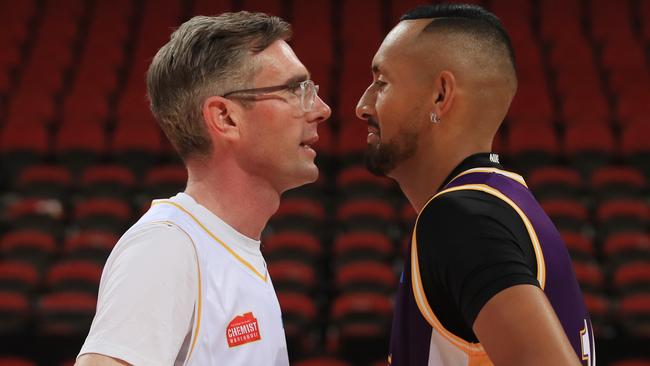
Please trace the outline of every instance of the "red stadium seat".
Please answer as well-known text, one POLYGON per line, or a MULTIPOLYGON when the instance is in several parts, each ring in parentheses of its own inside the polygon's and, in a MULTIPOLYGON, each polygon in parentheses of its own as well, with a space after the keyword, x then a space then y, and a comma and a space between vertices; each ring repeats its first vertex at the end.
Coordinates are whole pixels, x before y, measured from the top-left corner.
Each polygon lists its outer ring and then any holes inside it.
POLYGON ((601 123, 593 123, 589 124, 575 124, 567 126, 564 142, 564 149, 568 160, 580 171, 586 175, 590 174, 592 171, 605 165, 611 161, 615 153, 615 149, 616 145, 612 131, 608 125, 601 123))
POLYGON ((612 283, 617 291, 622 293, 631 292, 645 292, 650 285, 650 264, 647 257, 645 260, 638 260, 625 263, 618 266, 613 274, 613 279, 612 283))
POLYGON ((575 275, 582 289, 588 292, 602 292, 604 285, 604 278, 603 269, 594 261, 572 260, 575 275))
MULTIPOLYGON (((87 91, 83 91, 78 94, 72 94, 67 96, 64 101, 63 116, 63 120, 75 123, 90 123, 102 125, 105 125, 109 115, 109 105, 108 103, 107 96, 87 91)), ((96 88, 97 87, 94 82, 91 88, 96 88)))
POLYGON ((510 125, 509 128, 508 145, 515 164, 522 170, 526 172, 538 167, 552 164, 559 155, 559 141, 553 126, 549 123, 534 123, 522 123, 510 125))
POLYGON ((47 274, 45 279, 48 287, 51 291, 72 291, 87 292, 91 294, 96 294, 98 290, 103 266, 93 261, 81 260, 63 260, 52 265, 47 274))
POLYGON ((6 336, 14 336, 22 334, 26 331, 26 327, 31 316, 31 306, 28 298, 24 293, 13 291, 0 291, 0 334, 6 336))
POLYGON ((590 7, 591 11, 590 15, 592 34, 597 40, 607 42, 616 42, 618 39, 632 37, 632 29, 630 25, 630 16, 631 12, 627 2, 614 2, 606 0, 593 0, 590 7))
POLYGON ((152 167, 146 174, 144 178, 145 193, 149 196, 157 199, 170 197, 181 191, 185 188, 187 181, 187 171, 184 166, 175 164, 173 165, 160 165, 152 167))
POLYGON ((116 233, 120 233, 124 231, 131 222, 132 215, 132 211, 129 203, 121 199, 104 197, 90 198, 77 202, 74 208, 73 220, 70 224, 74 227, 81 230, 101 230, 116 233))
POLYGON ((367 293, 376 292, 390 295, 397 289, 397 277, 390 265, 379 262, 367 261, 357 261, 343 265, 337 269, 336 273, 335 284, 336 288, 342 293, 363 292, 367 293))
POLYGON ((6 211, 6 217, 9 219, 10 227, 17 230, 24 229, 57 235, 61 234, 64 216, 63 206, 59 200, 49 199, 25 198, 14 201, 9 204, 6 211))
POLYGON ((608 70, 616 70, 633 68, 642 69, 645 67, 645 54, 643 45, 631 36, 630 38, 617 38, 615 42, 605 42, 602 49, 601 60, 604 67, 608 70))
POLYGON ((603 252, 611 265, 615 267, 627 262, 633 262, 639 260, 650 261, 650 236, 642 231, 637 232, 629 232, 615 233, 605 238, 603 245, 603 252))
POLYGON ((241 10, 260 12, 285 18, 288 17, 284 14, 283 3, 281 0, 242 0, 241 5, 241 10))
POLYGON ((584 83, 579 79, 568 74, 567 78, 573 78, 573 83, 580 85, 566 90, 566 94, 562 95, 561 108, 561 117, 566 125, 585 124, 591 124, 594 120, 598 123, 610 120, 611 114, 608 101, 602 91, 600 91, 601 86, 590 85, 594 83, 584 83), (584 107, 585 101, 589 101, 589 108, 584 107))
POLYGON ((582 15, 580 3, 578 0, 564 1, 566 0, 545 0, 540 3, 540 34, 545 41, 559 41, 571 35, 577 35, 581 33, 580 22, 582 15))
POLYGON ((82 336, 88 333, 96 308, 96 295, 83 292, 54 292, 42 296, 39 300, 37 311, 37 330, 39 334, 54 336, 82 336))
POLYGON ((583 290, 583 296, 588 313, 589 312, 595 337, 601 337, 605 335, 605 327, 607 327, 611 317, 611 313, 612 305, 610 299, 601 292, 591 292, 583 290))
MULTIPOLYGON (((508 119, 516 122, 511 125, 527 124, 550 124, 554 119, 554 113, 549 90, 544 80, 539 80, 535 83, 529 83, 521 85, 514 98, 508 112, 508 119)), ((542 75, 541 64, 539 69, 534 68, 531 75, 542 75)))
POLYGON ((336 185, 338 190, 349 197, 356 197, 360 198, 367 197, 385 197, 394 184, 391 180, 373 175, 362 165, 356 164, 341 168, 336 178, 336 185))
MULTIPOLYGON (((650 102, 650 91, 648 91, 647 86, 650 81, 650 76, 647 72, 641 73, 634 73, 634 82, 627 80, 619 81, 627 86, 617 93, 617 99, 615 113, 616 122, 624 128, 628 126, 637 124, 644 125, 647 121, 647 106, 650 102), (647 75, 645 78, 641 75, 647 75)), ((612 73, 612 78, 616 77, 616 74, 612 73)))
POLYGON ((579 173, 574 169, 563 166, 549 166, 536 169, 531 172, 527 181, 529 187, 539 200, 558 198, 564 198, 579 197, 583 195, 585 191, 585 187, 579 173))
POLYGON ((0 248, 5 259, 19 260, 34 264, 38 267, 42 267, 53 257, 56 250, 56 242, 54 237, 46 233, 28 230, 11 231, 5 234, 0 242, 0 248))
MULTIPOLYGON (((557 39, 551 46, 549 50, 549 59, 551 67, 558 73, 556 81, 558 87, 558 93, 565 95, 565 88, 576 88, 584 83, 578 83, 576 79, 580 79, 589 84, 598 83, 596 78, 590 79, 585 76, 593 76, 597 75, 596 65, 592 48, 588 41, 578 33, 572 37, 557 39), (567 52, 571 52, 571 57, 566 57, 567 52)), ((577 32, 577 29, 571 32, 577 32)))
POLYGON ((317 309, 314 300, 306 294, 292 292, 286 293, 278 290, 278 298, 282 311, 284 328, 289 349, 292 349, 291 353, 293 357, 299 357, 303 355, 310 354, 316 346, 314 341, 315 337, 317 317, 317 309))
POLYGON ((625 126, 623 129, 621 145, 621 152, 624 158, 628 162, 642 171, 648 178, 650 175, 650 140, 646 137, 650 135, 650 126, 646 123, 634 123, 625 126))
POLYGON ((598 206, 596 214, 599 228, 601 234, 606 236, 614 233, 627 232, 642 232, 647 229, 648 220, 650 216, 650 210, 647 203, 642 200, 622 199, 610 200, 602 203, 598 206))
POLYGON ((71 121, 68 123, 63 123, 58 132, 55 143, 55 152, 59 161, 74 172, 79 173, 86 167, 98 161, 106 151, 107 142, 103 125, 96 123, 75 123, 71 121))
POLYGON ((560 231, 582 232, 589 224, 589 217, 587 207, 582 203, 574 199, 548 199, 540 202, 544 210, 549 216, 560 231))
POLYGON ((219 14, 225 12, 233 11, 231 2, 224 1, 204 0, 197 0, 193 2, 192 15, 206 15, 219 14))
POLYGON ((354 231, 352 232, 342 233, 337 236, 334 241, 333 248, 336 262, 342 265, 351 262, 358 261, 375 260, 381 262, 388 263, 394 253, 394 248, 390 239, 386 234, 376 231, 354 231))
POLYGON ((331 317, 338 331, 338 337, 331 342, 338 346, 338 351, 348 359, 357 363, 372 361, 375 357, 372 351, 387 344, 390 330, 390 323, 393 307, 389 297, 375 293, 368 294, 360 293, 350 293, 336 298, 333 303, 331 317))
POLYGON ((111 251, 119 239, 116 233, 98 230, 85 230, 70 234, 64 241, 63 250, 65 254, 65 258, 72 259, 83 259, 92 260, 103 265, 111 251))
POLYGON ((336 214, 336 218, 342 227, 351 230, 362 230, 385 231, 390 228, 396 217, 395 207, 384 198, 359 198, 357 199, 349 199, 341 202, 338 207, 336 214))
POLYGON ((135 177, 131 171, 125 167, 117 165, 99 165, 88 167, 83 173, 81 179, 82 194, 86 197, 103 197, 128 198, 135 188, 135 177))
MULTIPOLYGON (((371 83, 371 60, 381 42, 383 33, 381 7, 381 1, 375 0, 362 1, 349 1, 341 3, 341 34, 345 41, 341 45, 341 80, 345 80, 344 86, 338 90, 339 98, 339 117, 341 121, 354 120, 356 104, 362 92, 371 83), (364 21, 359 22, 359 14, 363 14, 364 21)), ((365 146, 365 137, 363 141, 365 146)))
POLYGON ((593 172, 590 181, 590 185, 597 198, 601 200, 627 198, 642 198, 646 192, 648 182, 642 173, 638 170, 631 167, 623 166, 611 166, 601 168, 593 172))
POLYGON ((596 251, 593 243, 588 237, 583 234, 569 231, 561 231, 561 236, 573 260, 587 260, 595 258, 596 251))
POLYGON ((298 292, 307 294, 312 292, 316 288, 317 275, 313 267, 307 263, 295 260, 275 260, 268 263, 268 270, 273 280, 274 288, 279 292, 298 292))
POLYGON ((625 330, 632 335, 640 337, 646 337, 650 336, 650 307, 650 294, 646 292, 627 295, 622 297, 619 302, 618 315, 625 330))
POLYGON ((113 135, 112 144, 112 152, 116 160, 129 167, 137 174, 146 171, 155 161, 162 151, 162 137, 161 132, 151 116, 147 114, 146 117, 142 115, 143 121, 136 118, 125 120, 121 120, 117 125, 113 135))
POLYGON ((16 188, 24 197, 45 198, 52 198, 61 200, 65 200, 72 186, 72 177, 69 170, 61 166, 53 165, 36 165, 24 169, 19 175, 16 184, 16 188))
POLYGON ((314 264, 320 257, 323 250, 319 238, 314 234, 303 231, 283 231, 271 234, 263 239, 263 251, 266 259, 270 261, 283 260, 299 260, 314 264))
POLYGON ((27 262, 16 260, 6 260, 4 261, 0 261, 0 291, 6 292, 7 291, 11 292, 15 291, 25 294, 31 294, 36 290, 40 280, 40 276, 38 268, 27 262))
POLYGON ((0 133, 0 155, 2 159, 3 169, 9 177, 16 176, 23 169, 27 166, 32 165, 43 160, 48 152, 48 133, 43 124, 35 122, 21 121, 17 121, 5 124, 0 133))

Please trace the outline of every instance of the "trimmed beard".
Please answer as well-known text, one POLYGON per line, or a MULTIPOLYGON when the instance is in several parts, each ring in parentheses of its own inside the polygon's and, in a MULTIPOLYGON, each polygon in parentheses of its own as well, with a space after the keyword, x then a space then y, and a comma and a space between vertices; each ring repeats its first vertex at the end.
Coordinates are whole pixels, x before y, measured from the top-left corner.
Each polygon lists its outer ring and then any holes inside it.
POLYGON ((380 142, 375 145, 368 144, 365 154, 365 164, 367 169, 373 174, 381 177, 386 176, 391 172, 402 162, 414 156, 417 150, 417 133, 413 132, 400 131, 398 136, 390 141, 385 143, 380 142))

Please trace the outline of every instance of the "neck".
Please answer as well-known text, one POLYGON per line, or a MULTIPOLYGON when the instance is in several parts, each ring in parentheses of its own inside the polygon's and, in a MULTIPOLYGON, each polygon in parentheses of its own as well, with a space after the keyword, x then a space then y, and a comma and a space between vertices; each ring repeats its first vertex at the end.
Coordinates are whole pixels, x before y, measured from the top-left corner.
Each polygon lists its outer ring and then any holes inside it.
POLYGON ((223 161, 219 162, 213 161, 207 163, 195 161, 187 164, 188 170, 188 183, 185 192, 221 219, 243 235, 258 240, 270 217, 278 210, 281 195, 268 184, 249 175, 237 166, 223 161))
POLYGON ((439 188, 451 172, 455 168, 466 158, 476 153, 490 151, 490 144, 479 144, 473 145, 468 143, 460 144, 456 142, 452 144, 446 144, 434 143, 426 145, 434 148, 419 148, 417 154, 403 163, 389 175, 399 183, 401 189, 411 204, 418 213, 422 210, 428 201, 437 193, 439 188))

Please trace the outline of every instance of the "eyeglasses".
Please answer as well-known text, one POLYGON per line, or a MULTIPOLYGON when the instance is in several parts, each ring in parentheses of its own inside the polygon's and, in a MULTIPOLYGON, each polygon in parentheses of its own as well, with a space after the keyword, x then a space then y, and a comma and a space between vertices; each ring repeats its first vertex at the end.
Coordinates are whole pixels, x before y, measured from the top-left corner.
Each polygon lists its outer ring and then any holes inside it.
POLYGON ((288 90, 300 98, 301 109, 305 112, 310 112, 314 107, 318 93, 319 85, 314 84, 313 80, 306 80, 296 83, 291 83, 282 85, 240 90, 232 91, 222 95, 225 98, 233 98, 246 99, 254 101, 259 100, 263 100, 258 96, 284 90, 288 90), (236 94, 243 94, 238 96, 232 96, 236 94))

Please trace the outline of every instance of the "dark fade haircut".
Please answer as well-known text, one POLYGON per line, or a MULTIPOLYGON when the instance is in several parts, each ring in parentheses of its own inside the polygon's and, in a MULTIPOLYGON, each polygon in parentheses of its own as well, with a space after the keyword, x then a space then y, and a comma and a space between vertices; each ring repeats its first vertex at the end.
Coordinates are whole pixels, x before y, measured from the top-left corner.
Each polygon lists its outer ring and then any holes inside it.
POLYGON ((162 46, 153 59, 147 73, 147 90, 152 112, 164 132, 183 160, 192 157, 204 156, 211 152, 212 146, 202 114, 202 103, 209 96, 222 95, 236 88, 247 88, 253 80, 258 66, 253 61, 252 57, 265 49, 277 40, 288 40, 291 35, 291 26, 281 18, 261 13, 251 13, 243 11, 235 13, 225 13, 218 16, 196 16, 182 24, 171 36, 169 42, 162 46))
POLYGON ((446 3, 431 5, 423 5, 410 10, 403 15, 400 20, 432 19, 432 21, 424 28, 422 32, 433 32, 444 31, 461 34, 466 34, 487 44, 496 50, 506 51, 505 52, 512 66, 512 70, 516 78, 516 71, 515 56, 510 37, 500 21, 494 14, 477 5, 471 4, 446 3))

